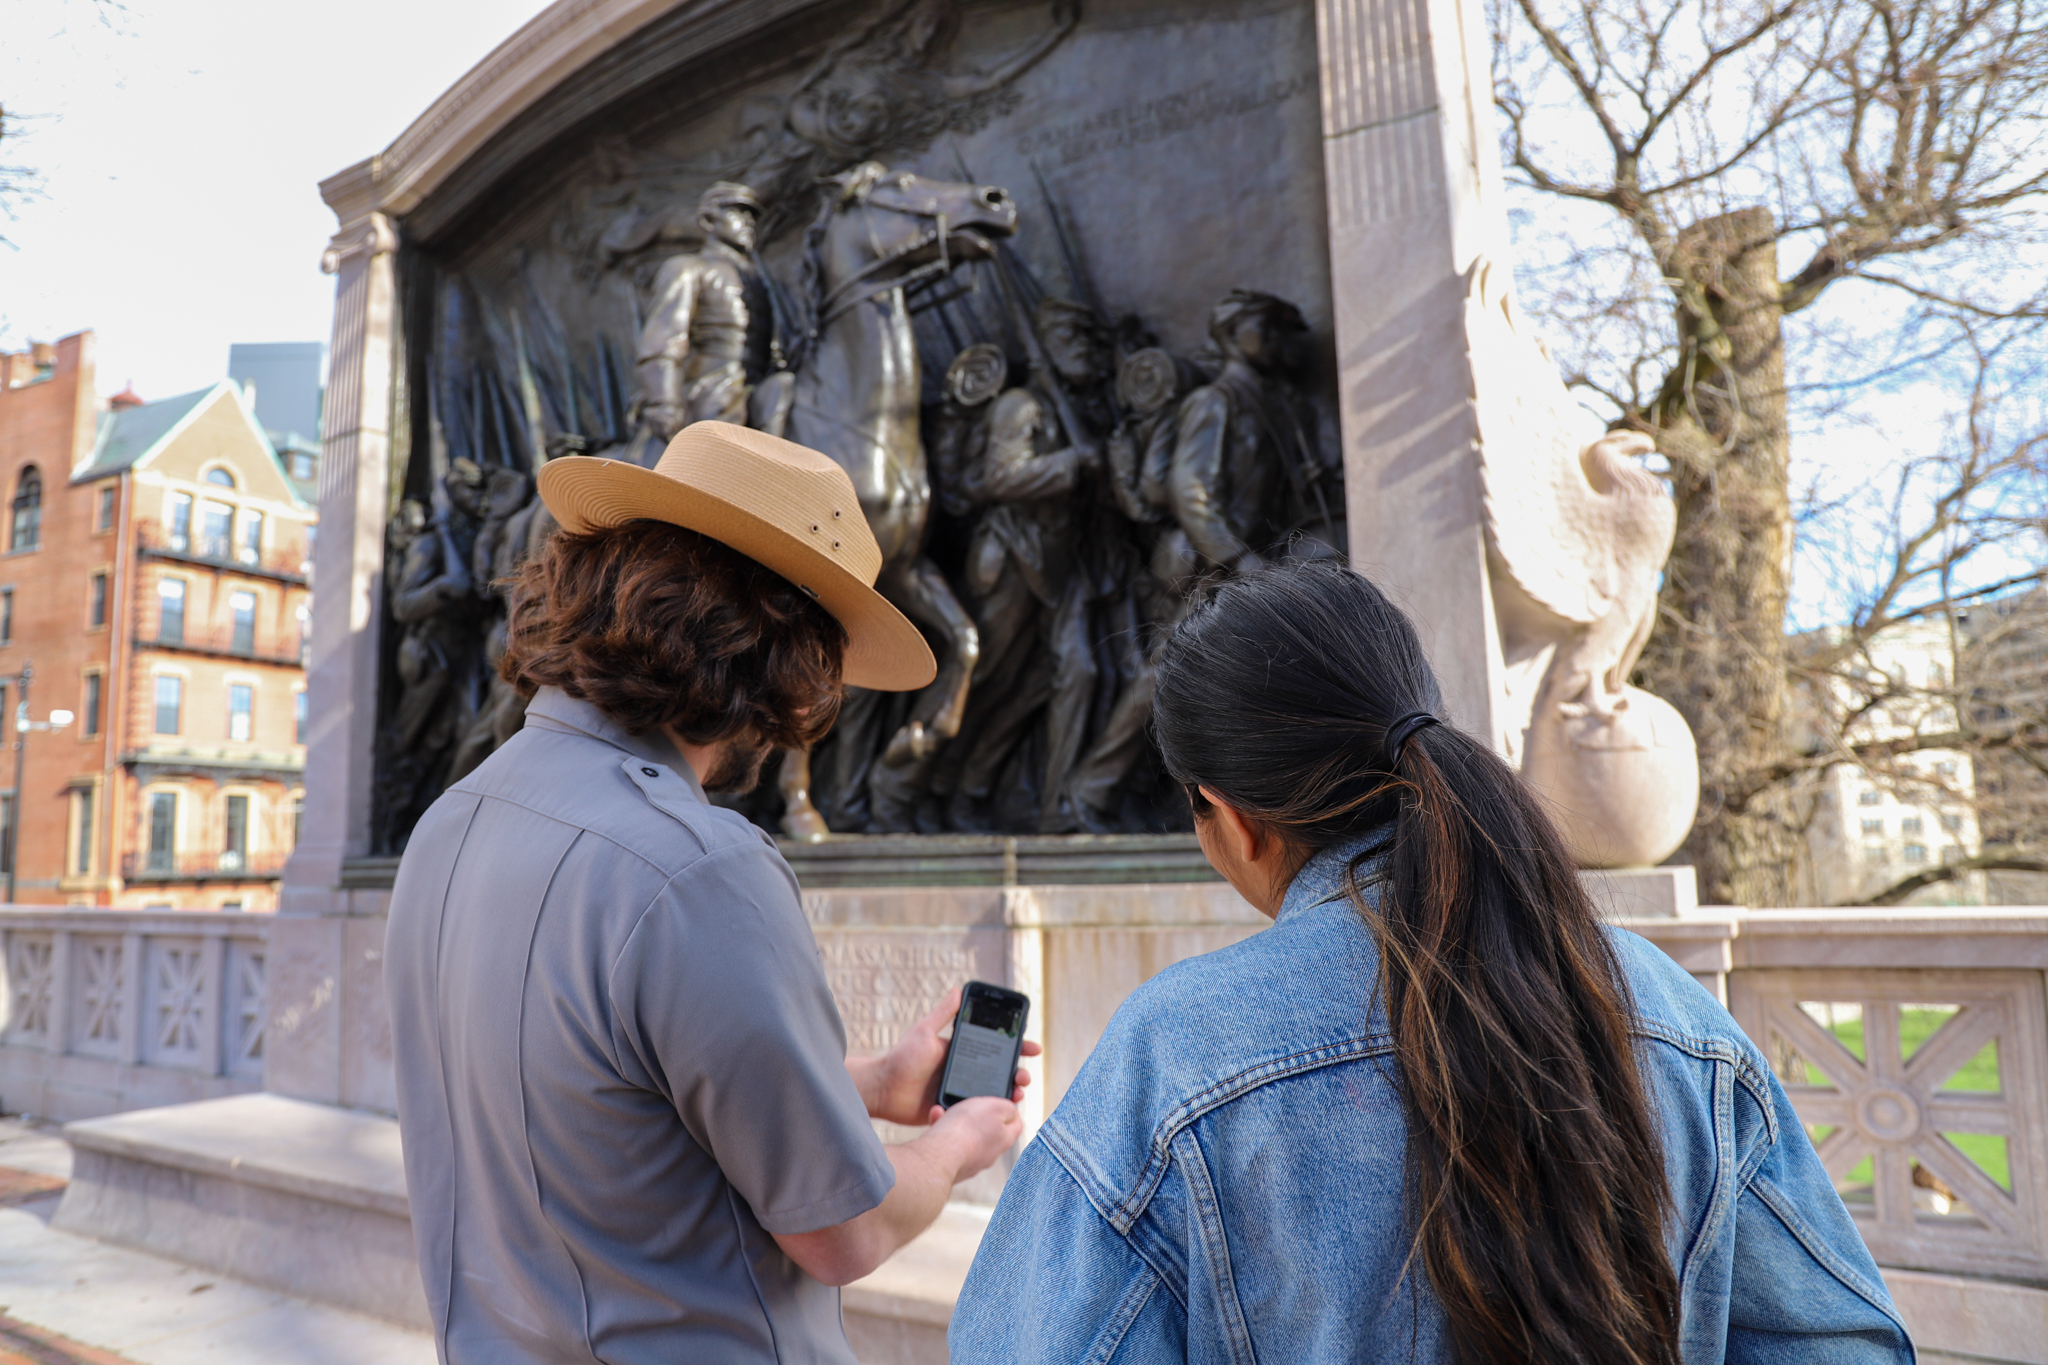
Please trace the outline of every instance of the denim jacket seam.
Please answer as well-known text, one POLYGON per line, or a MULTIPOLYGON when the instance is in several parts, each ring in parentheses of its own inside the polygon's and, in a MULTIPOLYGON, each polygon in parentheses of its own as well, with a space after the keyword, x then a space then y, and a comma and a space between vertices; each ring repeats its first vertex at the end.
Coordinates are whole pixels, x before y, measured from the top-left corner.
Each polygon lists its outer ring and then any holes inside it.
POLYGON ((1102 1212, 1121 1233, 1127 1230, 1143 1213, 1171 1161, 1169 1146, 1180 1131, 1207 1113, 1266 1084, 1323 1067, 1391 1052, 1394 1046, 1389 1034, 1377 1032, 1314 1047, 1261 1063, 1219 1080, 1183 1100, 1161 1118, 1151 1140, 1148 1162, 1129 1192, 1114 1199, 1115 1209, 1102 1212))
POLYGON ((1257 1360, 1237 1292, 1227 1236, 1222 1224, 1221 1206, 1196 1134, 1187 1126, 1175 1134, 1174 1145, 1194 1148, 1192 1153, 1182 1152, 1182 1165, 1198 1227, 1211 1268, 1210 1281, 1229 1332, 1232 1358, 1247 1365, 1256 1365, 1257 1360))
POLYGON ((1798 1211, 1796 1204, 1780 1192, 1766 1176, 1755 1180, 1745 1187, 1747 1192, 1752 1192, 1786 1227, 1817 1264, 1830 1273, 1838 1282, 1882 1313, 1904 1336, 1908 1335, 1904 1325, 1880 1288, 1867 1283, 1853 1267, 1842 1261, 1824 1239, 1818 1237, 1798 1211))
POLYGON ((1715 1152, 1715 1175, 1712 1193, 1697 1228, 1686 1249, 1680 1271, 1680 1302, 1692 1302, 1696 1276, 1710 1259, 1699 1255, 1701 1249, 1712 1245, 1740 1199, 1741 1188, 1734 1178, 1733 1103, 1735 1081, 1730 1058, 1715 1057, 1711 1087, 1715 1152))
POLYGON ((1629 1023, 1631 1032, 1659 1040, 1701 1060, 1727 1064, 1737 1083, 1750 1092, 1763 1115, 1768 1135, 1768 1145, 1775 1145, 1779 1136, 1777 1118, 1766 1073, 1749 1049, 1727 1039, 1690 1034, 1661 1022, 1637 1016, 1629 1023))
POLYGON ((1097 1173, 1076 1169, 1076 1161, 1086 1164, 1085 1154, 1048 1119, 1040 1128, 1037 1138, 1076 1186, 1094 1213, 1104 1221, 1132 1253, 1185 1309, 1187 1300, 1184 1276, 1169 1265, 1164 1265, 1134 1233, 1138 1230, 1135 1217, 1129 1224, 1120 1224, 1111 1207, 1105 1207, 1098 1190, 1106 1190, 1106 1182, 1092 1181, 1088 1177, 1097 1173))
POLYGON ((1120 1297, 1084 1359, 1083 1365, 1105 1365, 1115 1357, 1129 1331, 1160 1286, 1160 1278, 1147 1263, 1146 1269, 1120 1297))

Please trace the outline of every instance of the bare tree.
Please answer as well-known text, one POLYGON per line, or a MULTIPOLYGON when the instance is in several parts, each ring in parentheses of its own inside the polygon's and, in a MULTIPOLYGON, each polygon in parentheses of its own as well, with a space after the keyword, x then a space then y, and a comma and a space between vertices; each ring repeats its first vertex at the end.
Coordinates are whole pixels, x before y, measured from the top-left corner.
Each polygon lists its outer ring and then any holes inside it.
MULTIPOLYGON (((1941 447, 1902 464, 1887 489, 1868 484, 1833 500, 1810 500, 1800 520, 1811 553, 1824 558, 1845 617, 1839 624, 1791 637, 1787 650, 1788 728, 1781 756, 1741 774, 1737 797, 1781 809, 1803 833, 1815 819, 1840 821, 1839 855, 1854 853, 1845 835, 1852 812, 1825 808, 1842 787, 1820 780, 1843 764, 1861 770, 1864 786, 1942 814, 1971 812, 1983 841, 1979 850, 1900 877, 1874 868, 1847 902, 1890 904, 1970 873, 2048 871, 2048 612, 2043 530, 2048 524, 2048 425, 2040 401, 2039 328, 2014 332, 1966 315, 1952 318, 1952 346, 1973 375, 1941 447), (1908 634, 1932 643, 1918 672, 1898 666, 1896 645, 1908 634), (2002 330, 2002 339, 1987 345, 1985 332, 2002 330)), ((1808 876, 1805 885, 1827 887, 1828 877, 1808 876)))
POLYGON ((1554 328, 1573 381, 1611 403, 1615 421, 1652 432, 1667 460, 1680 523, 1662 594, 1660 624, 1640 665, 1647 684, 1677 705, 1694 728, 1702 759, 1702 814, 1685 849, 1712 901, 1785 904, 1802 825, 1780 771, 1793 753, 1786 607, 1794 538, 1787 322, 1847 282, 1895 292, 1916 315, 1889 310, 1906 334, 1929 312, 1991 320, 2039 315, 2032 277, 1981 269, 1990 253, 2029 249, 2048 182, 2048 40, 2039 0, 1662 0, 1491 0, 1505 160, 1519 185, 1596 210, 1613 231, 1579 242, 1545 277, 1551 296, 1528 301, 1554 328))

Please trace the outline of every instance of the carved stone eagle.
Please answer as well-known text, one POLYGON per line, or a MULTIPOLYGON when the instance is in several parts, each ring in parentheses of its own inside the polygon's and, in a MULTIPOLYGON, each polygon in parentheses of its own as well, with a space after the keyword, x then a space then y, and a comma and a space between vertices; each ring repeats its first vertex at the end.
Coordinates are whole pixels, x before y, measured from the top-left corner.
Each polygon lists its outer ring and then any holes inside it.
POLYGON ((1642 433, 1615 432, 1570 397, 1549 355, 1519 324, 1501 266, 1483 261, 1473 268, 1468 295, 1467 330, 1472 354, 1488 557, 1505 674, 1500 742, 1528 779, 1561 805, 1560 819, 1586 862, 1598 865, 1655 861, 1669 853, 1689 827, 1697 796, 1697 762, 1689 729, 1667 703, 1626 683, 1655 623, 1659 577, 1674 541, 1675 507, 1659 480, 1636 461, 1655 447, 1642 433))

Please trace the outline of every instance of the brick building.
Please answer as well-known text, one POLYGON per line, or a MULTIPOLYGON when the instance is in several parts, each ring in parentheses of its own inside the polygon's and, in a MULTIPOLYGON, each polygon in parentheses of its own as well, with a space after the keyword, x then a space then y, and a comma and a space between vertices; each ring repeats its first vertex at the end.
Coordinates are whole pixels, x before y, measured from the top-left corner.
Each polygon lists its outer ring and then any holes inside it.
POLYGON ((18 903, 274 910, 278 874, 294 843, 303 790, 304 654, 313 509, 303 488, 292 481, 239 386, 231 383, 149 404, 124 393, 100 409, 90 332, 0 359, 0 716, 19 716, 24 673, 29 675, 27 715, 36 728, 5 737, 24 741, 21 791, 14 792, 15 746, 0 749, 0 828, 20 824, 11 867, 0 839, 0 874, 12 873, 18 903), (59 711, 73 713, 63 728, 45 728, 59 711))

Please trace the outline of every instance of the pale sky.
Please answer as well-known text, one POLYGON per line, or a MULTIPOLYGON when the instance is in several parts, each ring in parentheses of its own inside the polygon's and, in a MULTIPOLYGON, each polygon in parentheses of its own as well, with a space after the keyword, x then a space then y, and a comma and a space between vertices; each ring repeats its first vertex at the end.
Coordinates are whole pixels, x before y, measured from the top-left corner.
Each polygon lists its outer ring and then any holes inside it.
POLYGON ((355 0, 341 5, 303 0, 131 0, 120 6, 85 0, 0 0, 0 98, 12 135, 0 144, 0 165, 28 165, 42 174, 40 193, 1 218, 0 345, 9 350, 91 328, 98 334, 101 389, 111 395, 129 382, 148 400, 201 388, 224 376, 230 342, 328 340, 334 282, 317 265, 336 220, 317 194, 318 181, 383 149, 445 89, 541 8, 544 0, 355 0))

